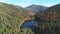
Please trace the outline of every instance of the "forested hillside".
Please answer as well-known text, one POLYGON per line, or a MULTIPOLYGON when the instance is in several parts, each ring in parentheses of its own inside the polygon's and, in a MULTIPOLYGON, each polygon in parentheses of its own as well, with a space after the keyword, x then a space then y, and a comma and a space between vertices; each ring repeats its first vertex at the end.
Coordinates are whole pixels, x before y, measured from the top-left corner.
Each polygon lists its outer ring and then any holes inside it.
MULTIPOLYGON (((22 22, 22 19, 24 20, 23 18, 27 17, 28 16, 27 10, 19 6, 13 5, 12 4, 0 3, 0 34, 23 34, 22 32, 25 32, 23 31, 21 32, 20 27, 22 24, 21 22, 22 22)), ((32 31, 30 29, 28 30, 29 31, 29 30, 32 31)), ((30 18, 28 17, 28 18, 30 18)), ((26 31, 25 31, 26 32, 26 31)), ((27 33, 28 33, 28 32, 27 33)))
POLYGON ((30 6, 26 8, 23 8, 19 6, 11 4, 1 3, 0 4, 0 34, 60 34, 60 4, 52 6, 52 7, 47 8, 43 6, 37 5, 39 6, 33 5, 31 6, 33 7, 30 6), (27 8, 31 9, 33 10, 28 10, 27 8), (34 12, 38 12, 39 13, 34 13, 34 12))
POLYGON ((26 8, 26 9, 35 13, 39 13, 39 12, 43 11, 49 7, 41 6, 43 5, 38 5, 32 4, 34 5, 31 5, 27 7, 26 8))
POLYGON ((38 30, 38 34, 60 34, 60 4, 57 5, 53 6, 49 8, 44 11, 43 11, 40 13, 36 15, 35 20, 36 20, 41 23, 37 24, 36 28, 35 26, 36 29, 34 31, 37 33, 38 30))

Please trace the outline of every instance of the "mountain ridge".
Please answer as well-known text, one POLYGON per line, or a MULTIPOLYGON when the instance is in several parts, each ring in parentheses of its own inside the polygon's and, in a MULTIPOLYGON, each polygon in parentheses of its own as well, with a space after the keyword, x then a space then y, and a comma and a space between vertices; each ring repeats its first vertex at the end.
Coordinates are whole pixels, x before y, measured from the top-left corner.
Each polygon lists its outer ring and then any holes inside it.
POLYGON ((39 5, 32 4, 34 5, 31 5, 27 7, 26 8, 26 9, 31 11, 35 13, 39 13, 40 11, 44 11, 47 7, 39 5))

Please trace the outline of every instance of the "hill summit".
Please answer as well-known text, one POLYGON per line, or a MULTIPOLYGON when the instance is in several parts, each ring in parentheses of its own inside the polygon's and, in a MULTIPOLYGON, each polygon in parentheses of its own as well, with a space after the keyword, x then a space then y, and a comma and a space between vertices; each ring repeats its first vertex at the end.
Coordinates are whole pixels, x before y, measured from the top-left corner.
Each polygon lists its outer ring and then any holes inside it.
POLYGON ((35 13, 38 13, 45 10, 47 7, 39 5, 32 4, 34 5, 31 5, 27 7, 26 8, 31 11, 35 13))

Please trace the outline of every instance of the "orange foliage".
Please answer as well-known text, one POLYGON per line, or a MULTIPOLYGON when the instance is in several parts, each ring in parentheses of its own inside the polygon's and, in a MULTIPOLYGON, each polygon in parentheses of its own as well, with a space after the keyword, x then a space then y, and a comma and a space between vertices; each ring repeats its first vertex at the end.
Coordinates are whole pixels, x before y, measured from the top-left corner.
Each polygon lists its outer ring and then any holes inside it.
POLYGON ((23 23, 27 20, 31 20, 32 19, 28 16, 27 16, 23 18, 22 17, 21 23, 23 23))
POLYGON ((33 11, 29 10, 28 13, 30 15, 35 15, 35 13, 33 11))
POLYGON ((45 15, 44 18, 44 20, 50 20, 50 19, 54 21, 58 19, 58 12, 56 11, 45 11, 47 12, 43 12, 39 15, 45 15))

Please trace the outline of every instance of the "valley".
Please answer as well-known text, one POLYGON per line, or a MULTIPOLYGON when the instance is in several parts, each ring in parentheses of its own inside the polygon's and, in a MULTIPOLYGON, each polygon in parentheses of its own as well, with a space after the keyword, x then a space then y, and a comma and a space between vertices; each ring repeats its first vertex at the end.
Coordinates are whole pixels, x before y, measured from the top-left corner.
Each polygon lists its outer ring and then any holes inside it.
POLYGON ((50 7, 46 7, 41 5, 34 5, 36 4, 23 8, 23 7, 11 4, 4 3, 0 3, 0 34, 60 34, 60 4, 55 5, 50 7))

